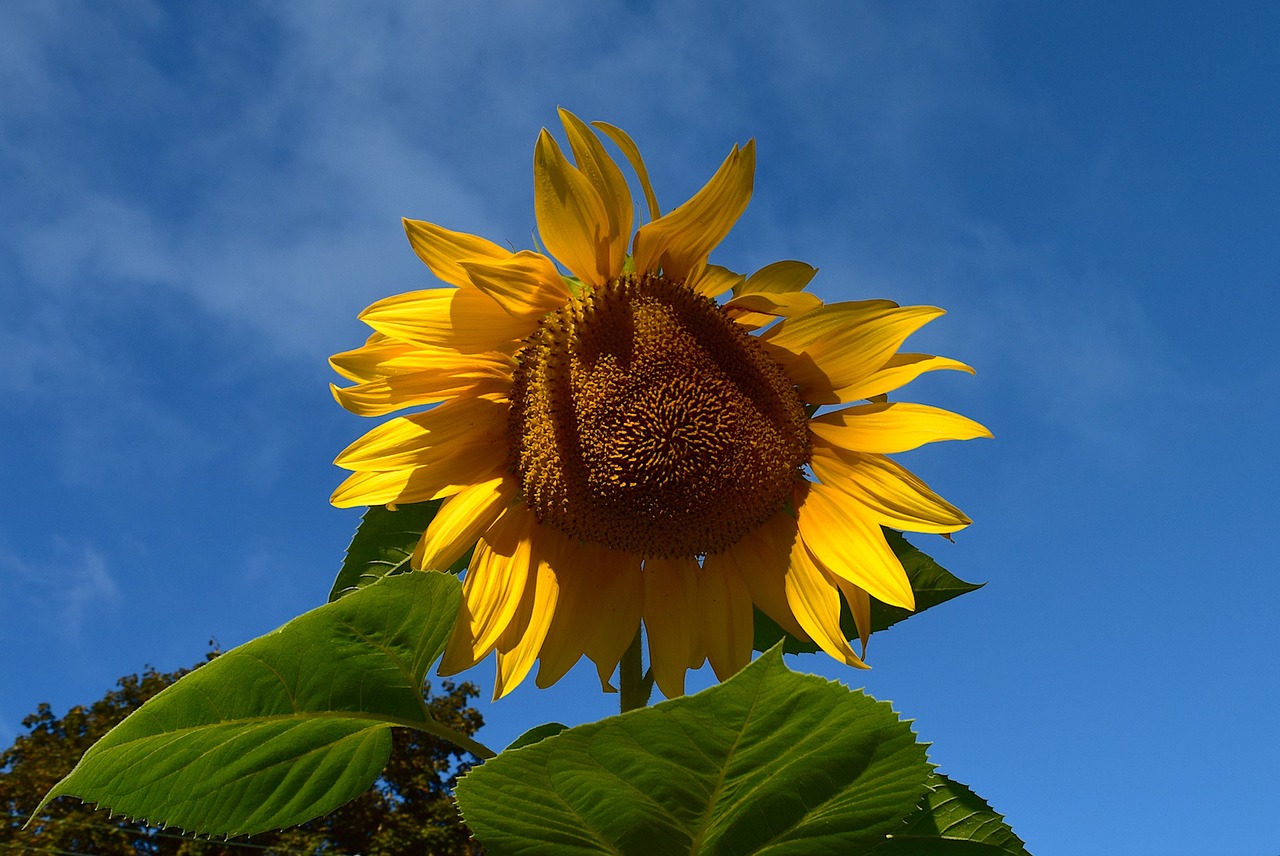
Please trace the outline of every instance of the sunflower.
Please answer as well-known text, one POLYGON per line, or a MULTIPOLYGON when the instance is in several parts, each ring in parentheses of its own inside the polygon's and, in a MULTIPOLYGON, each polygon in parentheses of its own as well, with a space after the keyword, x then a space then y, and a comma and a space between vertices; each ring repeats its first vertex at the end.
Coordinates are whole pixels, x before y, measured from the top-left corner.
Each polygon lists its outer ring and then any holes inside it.
POLYGON ((331 497, 341 507, 444 500, 412 555, 415 569, 447 568, 474 548, 464 579, 462 605, 439 671, 456 674, 497 651, 496 699, 511 691, 537 664, 536 685, 551 686, 584 655, 593 660, 606 690, 623 654, 644 625, 652 677, 667 697, 683 694, 686 671, 708 661, 721 680, 745 666, 752 654, 754 605, 789 632, 851 666, 866 667, 840 628, 841 597, 853 613, 865 653, 871 599, 914 609, 913 590, 880 527, 949 534, 971 521, 888 455, 940 440, 991 436, 977 422, 927 405, 887 401, 885 395, 929 370, 973 370, 952 358, 897 351, 908 336, 944 311, 875 299, 826 305, 804 289, 816 271, 798 260, 773 263, 747 278, 707 261, 749 203, 755 167, 754 141, 733 149, 710 180, 688 201, 663 216, 637 148, 626 132, 605 123, 588 124, 561 110, 573 164, 543 128, 534 153, 535 215, 545 252, 512 252, 490 241, 425 222, 404 220, 413 250, 445 286, 382 299, 358 316, 374 330, 363 347, 333 356, 331 364, 354 385, 332 390, 340 405, 359 415, 381 416, 403 408, 433 406, 383 423, 343 450, 335 463, 352 472, 331 497), (613 141, 637 175, 650 219, 633 232, 633 204, 627 181, 599 135, 613 141))

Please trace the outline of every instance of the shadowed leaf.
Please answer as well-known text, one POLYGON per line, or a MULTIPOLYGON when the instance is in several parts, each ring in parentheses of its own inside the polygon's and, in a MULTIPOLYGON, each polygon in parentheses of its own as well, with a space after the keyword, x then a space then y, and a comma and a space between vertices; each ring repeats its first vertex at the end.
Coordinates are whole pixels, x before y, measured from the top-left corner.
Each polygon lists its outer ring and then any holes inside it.
POLYGON ((803 856, 859 853, 878 843, 914 809, 925 790, 929 769, 924 748, 888 705, 815 676, 792 673, 783 664, 780 648, 773 648, 728 681, 703 692, 572 729, 505 753, 468 773, 457 785, 457 798, 468 826, 492 854, 698 854, 803 856))

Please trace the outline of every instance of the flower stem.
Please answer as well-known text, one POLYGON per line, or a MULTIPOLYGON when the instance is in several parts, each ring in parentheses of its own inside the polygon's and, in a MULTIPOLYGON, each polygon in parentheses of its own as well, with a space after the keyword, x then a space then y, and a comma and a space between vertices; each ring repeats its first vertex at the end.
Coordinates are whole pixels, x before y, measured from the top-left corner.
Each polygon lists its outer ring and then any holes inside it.
POLYGON ((642 659, 642 633, 637 627, 637 633, 620 661, 620 712, 624 713, 631 710, 647 706, 652 689, 653 682, 651 677, 644 674, 642 659))

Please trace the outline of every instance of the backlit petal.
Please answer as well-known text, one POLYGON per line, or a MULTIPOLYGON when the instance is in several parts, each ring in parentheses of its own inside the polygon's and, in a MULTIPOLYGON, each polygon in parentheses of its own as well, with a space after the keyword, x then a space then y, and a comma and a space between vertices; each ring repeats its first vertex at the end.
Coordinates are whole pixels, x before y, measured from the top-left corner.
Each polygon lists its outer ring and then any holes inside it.
POLYGON ((519 484, 508 474, 467 487, 444 502, 420 539, 411 560, 412 567, 421 570, 443 570, 452 566, 498 518, 511 503, 519 484))
POLYGON ((735 294, 762 293, 790 293, 802 291, 817 273, 817 269, 803 262, 794 260, 782 260, 765 266, 749 277, 739 289, 735 289, 735 294))
POLYGON ((750 662, 754 631, 752 602, 750 592, 733 563, 726 561, 724 552, 707 556, 697 577, 697 582, 702 643, 717 678, 726 680, 750 662))
POLYGON ((460 453, 463 448, 478 445, 492 445, 504 441, 510 404, 505 400, 492 397, 456 398, 425 412, 392 419, 375 427, 350 445, 337 458, 334 464, 353 471, 384 471, 427 466, 460 453))
POLYGON ((465 286, 470 283, 466 273, 458 264, 459 260, 485 258, 502 259, 512 255, 511 251, 483 238, 465 233, 451 231, 434 224, 416 220, 404 219, 403 224, 410 243, 415 252, 438 279, 455 286, 465 286))
POLYGON ((379 332, 400 340, 430 347, 450 348, 465 353, 499 350, 512 341, 522 339, 535 329, 536 321, 513 317, 493 300, 478 289, 467 287, 423 290, 379 300, 359 315, 360 319, 379 332))
POLYGON ((890 358, 885 365, 858 383, 837 391, 839 400, 843 402, 866 399, 898 389, 924 373, 939 370, 956 370, 974 374, 974 369, 966 364, 956 360, 927 354, 909 353, 899 353, 890 358))
POLYGON ((644 620, 648 638, 651 666, 657 685, 668 699, 683 695, 686 671, 691 658, 689 653, 698 646, 697 634, 701 631, 695 609, 698 597, 696 576, 699 570, 696 559, 690 558, 651 558, 646 560, 642 574, 644 582, 644 620))
POLYGON ((569 290, 554 263, 541 254, 528 251, 521 251, 505 259, 489 261, 479 260, 465 260, 459 263, 468 273, 476 288, 484 292, 513 317, 521 320, 538 319, 550 311, 564 305, 569 296, 569 290))
POLYGON ((835 304, 783 321, 760 336, 765 348, 783 367, 800 388, 802 399, 811 404, 833 404, 842 401, 838 391, 863 381, 886 363, 906 338, 929 321, 943 314, 943 310, 932 307, 870 307, 863 305, 835 304))
POLYGON ((668 214, 641 227, 636 233, 633 249, 636 271, 643 273, 661 269, 668 279, 683 281, 703 265, 712 249, 722 241, 745 209, 752 192, 755 164, 755 148, 753 140, 740 150, 736 146, 707 184, 692 198, 668 214))
POLYGON ((548 250, 577 277, 588 285, 602 285, 613 273, 610 257, 609 222, 604 203, 588 178, 566 160, 552 136, 544 129, 540 135, 535 150, 534 176, 535 182, 535 211, 539 234, 548 250))
POLYGON ((889 454, 912 450, 928 443, 949 440, 964 440, 982 437, 991 437, 991 433, 979 423, 949 411, 926 405, 903 402, 883 402, 850 406, 811 419, 809 425, 813 434, 836 447, 856 451, 889 454))
POLYGON ((578 170, 588 178, 602 200, 608 220, 608 277, 617 276, 622 270, 634 217, 631 195, 625 179, 617 165, 607 154, 599 139, 589 127, 568 111, 559 110, 578 170))
POLYGON ((554 615, 557 611, 560 590, 557 576, 540 547, 542 539, 540 531, 534 541, 533 561, 534 567, 524 597, 528 614, 522 623, 520 632, 513 635, 514 623, 498 642, 497 671, 493 700, 497 700, 508 693, 525 678, 536 660, 554 615))
POLYGON ((851 666, 862 668, 867 667, 850 646, 840 625, 840 601, 836 586, 818 567, 802 542, 798 539, 793 545, 790 562, 784 580, 786 595, 793 613, 815 643, 832 657, 851 666))
POLYGON ((801 539, 820 565, 830 572, 860 586, 872 596, 889 605, 914 610, 914 593, 901 564, 887 544, 879 524, 859 507, 851 507, 842 491, 822 484, 808 484, 807 488, 797 491, 797 518, 801 539))
POLYGON ((531 570, 532 532, 537 520, 522 502, 511 506, 478 543, 474 558, 463 582, 463 603, 439 669, 441 675, 454 674, 473 665, 493 650, 499 637, 518 612, 531 570))
POLYGON ((965 514, 932 491, 925 483, 905 468, 885 456, 836 450, 818 441, 815 445, 812 465, 815 473, 821 481, 844 492, 866 508, 881 525, 915 532, 946 533, 957 531, 971 522, 965 514))
POLYGON ((591 123, 593 127, 597 128, 606 134, 623 153, 636 173, 647 201, 650 220, 657 220, 660 216, 660 209, 650 182, 646 167, 641 156, 638 148, 630 136, 623 130, 605 122, 596 121, 591 123))

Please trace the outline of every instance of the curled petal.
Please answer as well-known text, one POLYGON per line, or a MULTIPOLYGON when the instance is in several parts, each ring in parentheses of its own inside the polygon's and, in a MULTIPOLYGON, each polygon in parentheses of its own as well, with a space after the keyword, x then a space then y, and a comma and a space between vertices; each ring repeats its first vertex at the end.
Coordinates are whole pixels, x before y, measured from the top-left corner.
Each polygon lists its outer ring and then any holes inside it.
POLYGON ((599 139, 590 128, 570 112, 563 109, 559 111, 579 171, 586 176, 601 198, 608 220, 608 265, 611 278, 622 270, 634 217, 631 196, 626 181, 617 165, 606 153, 599 139))
POLYGON ((899 388, 925 373, 938 370, 956 370, 974 374, 974 369, 963 362, 939 356, 915 353, 899 353, 890 358, 881 368, 858 383, 836 391, 841 402, 872 398, 899 388))
POLYGON ((535 182, 535 211, 539 233, 550 252, 585 284, 595 286, 603 284, 620 271, 613 268, 610 256, 610 228, 608 214, 600 195, 587 177, 566 160, 552 136, 544 129, 540 135, 535 150, 534 176, 535 182))
POLYGON ((553 262, 540 254, 528 251, 522 251, 502 260, 466 260, 459 263, 466 270, 476 288, 485 293, 514 318, 525 320, 537 320, 550 311, 563 306, 569 297, 569 290, 553 262))
POLYGON ((633 247, 635 267, 638 272, 655 272, 660 268, 666 278, 685 282, 703 266, 711 250, 722 241, 745 209, 752 192, 755 163, 754 140, 740 150, 736 146, 707 184, 685 203, 666 215, 643 226, 637 231, 633 247))
POLYGON ((605 122, 596 121, 591 125, 606 134, 623 153, 635 172, 643 190, 648 205, 650 220, 657 220, 661 216, 659 206, 652 188, 648 173, 638 148, 630 136, 623 130, 605 122))
POLYGON ((450 230, 424 221, 404 219, 403 224, 410 243, 415 252, 437 278, 452 285, 462 287, 470 284, 466 271, 457 263, 465 259, 488 258, 498 260, 504 259, 512 255, 511 251, 480 237, 450 230))
POLYGON ((816 644, 832 657, 851 666, 862 668, 868 668, 850 646, 840 625, 840 603, 837 588, 814 560, 802 541, 798 540, 793 544, 790 561, 784 580, 787 599, 796 618, 816 644))

